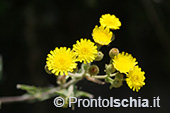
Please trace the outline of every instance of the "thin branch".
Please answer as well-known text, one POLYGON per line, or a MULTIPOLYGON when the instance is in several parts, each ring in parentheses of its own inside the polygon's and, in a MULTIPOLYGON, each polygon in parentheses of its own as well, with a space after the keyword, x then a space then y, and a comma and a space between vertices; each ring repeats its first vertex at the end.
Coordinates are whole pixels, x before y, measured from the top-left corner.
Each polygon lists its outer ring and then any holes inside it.
POLYGON ((81 68, 82 72, 81 70, 81 73, 74 73, 68 72, 68 76, 77 78, 81 78, 84 74, 85 72, 84 65, 82 65, 81 68))
MULTIPOLYGON (((99 79, 104 79, 108 76, 106 75, 96 75, 91 77, 94 77, 92 78, 99 79)), ((117 73, 112 73, 114 74, 110 74, 110 77, 114 77, 117 73)))
MULTIPOLYGON (((37 99, 37 96, 29 95, 22 95, 20 96, 5 97, 1 97, 0 100, 0 104, 10 103, 19 102, 29 101, 37 99)), ((56 91, 62 89, 63 88, 67 88, 69 85, 74 84, 81 80, 82 79, 74 79, 70 80, 70 81, 66 83, 61 86, 55 87, 57 88, 51 88, 53 89, 46 91, 48 92, 45 92, 38 96, 41 96, 39 97, 38 98, 42 97, 43 99, 48 99, 50 95, 50 97, 52 97, 56 96, 56 91), (45 97, 47 97, 47 98, 43 98, 45 97)))
MULTIPOLYGON (((66 88, 72 84, 74 84, 81 80, 85 72, 83 65, 81 67, 82 71, 81 73, 77 73, 73 74, 74 73, 70 73, 68 74, 72 77, 74 77, 77 79, 73 79, 64 84, 61 85, 55 88, 51 88, 53 89, 46 91, 48 92, 44 92, 40 95, 23 95, 19 96, 5 97, 0 97, 0 104, 9 103, 18 102, 29 101, 41 98, 41 99, 45 100, 51 97, 53 97, 57 95, 56 91, 63 89, 61 88, 66 88)), ((21 86, 17 85, 17 89, 18 88, 21 86)))
POLYGON ((102 85, 106 83, 104 82, 99 80, 89 76, 86 76, 86 79, 90 81, 98 84, 102 84, 102 85))
POLYGON ((32 96, 28 95, 21 95, 23 96, 19 96, 5 97, 1 97, 0 100, 0 104, 9 103, 19 102, 31 100, 36 99, 32 96))

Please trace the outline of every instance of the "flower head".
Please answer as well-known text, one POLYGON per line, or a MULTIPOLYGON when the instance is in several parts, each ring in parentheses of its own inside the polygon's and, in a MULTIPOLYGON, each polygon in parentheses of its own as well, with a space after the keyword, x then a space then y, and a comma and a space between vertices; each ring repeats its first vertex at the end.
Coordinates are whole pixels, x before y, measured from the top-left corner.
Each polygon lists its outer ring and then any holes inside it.
POLYGON ((73 45, 73 52, 74 50, 77 56, 78 61, 82 62, 83 60, 85 64, 87 61, 89 63, 93 61, 97 55, 97 46, 93 45, 95 44, 89 40, 85 39, 81 39, 80 42, 78 40, 77 43, 73 45))
POLYGON ((108 45, 112 40, 112 35, 113 35, 111 31, 107 28, 105 28, 102 26, 98 27, 97 24, 93 30, 93 31, 92 35, 95 42, 101 45, 108 45))
POLYGON ((119 17, 118 19, 115 15, 105 14, 103 15, 102 15, 99 21, 101 25, 101 26, 116 30, 117 28, 118 30, 121 25, 121 22, 119 21, 119 17))
POLYGON ((134 92, 136 89, 137 93, 141 87, 145 85, 144 79, 145 81, 145 77, 144 74, 146 73, 140 70, 142 69, 137 66, 136 65, 132 71, 131 69, 127 75, 126 81, 128 85, 130 88, 131 90, 132 88, 134 92))
POLYGON ((136 59, 131 56, 132 55, 124 52, 123 52, 121 53, 120 53, 116 56, 115 56, 113 60, 113 64, 116 69, 122 73, 126 73, 130 71, 132 69, 133 69, 136 64, 137 64, 136 59))
POLYGON ((65 47, 59 47, 61 48, 56 47, 55 50, 49 52, 51 53, 47 55, 47 59, 46 63, 48 68, 53 74, 57 75, 61 75, 65 74, 68 75, 68 71, 72 72, 75 67, 76 69, 77 63, 75 63, 76 59, 75 60, 75 55, 71 50, 69 47, 68 49, 65 47))

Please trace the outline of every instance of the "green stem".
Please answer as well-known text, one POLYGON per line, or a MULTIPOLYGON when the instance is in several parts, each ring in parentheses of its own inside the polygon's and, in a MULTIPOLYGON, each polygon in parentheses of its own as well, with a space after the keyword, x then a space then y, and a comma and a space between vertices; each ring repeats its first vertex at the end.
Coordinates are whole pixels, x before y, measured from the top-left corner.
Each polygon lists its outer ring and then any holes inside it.
POLYGON ((111 57, 109 64, 112 64, 113 61, 111 57))
POLYGON ((82 70, 81 73, 74 73, 68 72, 68 76, 75 78, 82 78, 84 74, 85 74, 87 69, 85 71, 84 66, 84 64, 82 64, 81 69, 82 70))
POLYGON ((103 46, 96 43, 97 48, 98 52, 101 48, 103 46))
MULTIPOLYGON (((109 75, 95 75, 97 76, 92 76, 93 78, 98 79, 104 79, 109 75)), ((110 77, 112 77, 116 76, 117 73, 112 73, 114 74, 110 74, 110 77)))

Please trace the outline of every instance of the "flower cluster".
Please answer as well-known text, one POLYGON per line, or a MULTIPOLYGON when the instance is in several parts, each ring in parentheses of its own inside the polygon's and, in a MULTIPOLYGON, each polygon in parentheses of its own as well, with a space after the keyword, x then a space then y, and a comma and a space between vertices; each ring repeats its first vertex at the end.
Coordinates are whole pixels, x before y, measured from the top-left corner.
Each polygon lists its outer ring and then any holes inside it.
POLYGON ((114 30, 119 29, 120 25, 121 27, 121 22, 119 20, 115 15, 105 14, 103 15, 102 15, 99 21, 101 25, 98 27, 97 24, 93 30, 93 31, 92 35, 95 42, 101 45, 107 45, 111 42, 113 41, 113 33, 109 30, 112 29, 114 30))
MULTIPOLYGON (((132 57, 132 55, 125 52, 119 53, 119 50, 116 48, 112 48, 109 52, 110 60, 109 64, 105 64, 105 71, 104 69, 105 75, 99 75, 100 69, 95 63, 94 61, 100 61, 103 59, 104 55, 100 49, 102 46, 110 44, 114 40, 114 36, 113 31, 119 29, 121 25, 121 23, 118 18, 114 15, 109 14, 105 14, 100 17, 99 21, 100 25, 96 25, 92 32, 93 43, 90 39, 84 38, 80 38, 82 39, 76 41, 76 44, 73 44, 72 48, 62 47, 57 47, 48 54, 46 60, 46 64, 44 68, 47 73, 56 75, 56 82, 59 86, 49 87, 44 87, 44 88, 33 86, 22 84, 18 84, 16 88, 27 91, 24 95, 14 97, 5 97, 0 99, 0 104, 8 102, 8 103, 13 102, 29 101, 31 102, 42 101, 59 96, 54 99, 54 104, 58 107, 62 107, 64 108, 69 107, 69 101, 70 101, 69 97, 74 97, 78 98, 83 97, 92 98, 95 96, 88 92, 80 90, 75 84, 80 81, 85 79, 98 84, 102 85, 106 83, 110 83, 110 89, 114 87, 114 88, 118 88, 122 86, 124 81, 126 81, 127 85, 134 91, 138 92, 145 84, 144 79, 145 81, 145 75, 144 77, 145 72, 141 70, 141 69, 138 65, 136 58, 132 57), (58 97, 64 101, 61 106, 58 102, 58 97), (81 68, 79 69, 78 63, 81 64, 81 68), (99 79, 103 79, 102 81, 99 79)), ((71 105, 73 111, 75 106, 73 102, 71 105)))
POLYGON ((54 51, 50 51, 50 54, 47 55, 47 60, 46 62, 48 70, 50 70, 53 74, 58 75, 68 75, 68 72, 73 72, 73 70, 77 67, 77 63, 75 62, 80 61, 80 62, 84 61, 84 63, 88 63, 92 62, 95 58, 97 54, 97 47, 94 43, 87 39, 82 39, 79 41, 77 41, 77 43, 73 45, 73 48, 72 51, 69 47, 68 49, 65 47, 60 47, 60 50, 57 46, 54 51))
POLYGON ((138 64, 138 62, 136 62, 136 58, 133 58, 132 55, 124 52, 123 52, 121 53, 120 53, 113 58, 113 64, 116 70, 117 70, 121 73, 122 73, 126 74, 127 78, 126 77, 126 81, 129 87, 135 91, 136 89, 137 93, 139 89, 144 85, 145 85, 144 81, 145 79, 145 75, 144 77, 145 72, 141 71, 141 67, 140 69, 136 64, 138 64))
MULTIPOLYGON (((106 67, 106 75, 102 76, 100 75, 96 75, 99 73, 99 69, 96 65, 92 65, 90 64, 94 61, 99 61, 103 58, 104 54, 100 51, 99 51, 102 46, 110 44, 113 40, 113 32, 111 31, 119 29, 121 25, 121 23, 118 18, 114 15, 109 14, 105 14, 101 16, 99 20, 100 26, 96 25, 93 30, 92 33, 93 43, 91 40, 84 38, 85 39, 81 38, 81 39, 76 41, 76 44, 73 44, 73 48, 72 49, 64 47, 59 47, 61 48, 56 47, 55 50, 49 52, 51 53, 47 55, 47 57, 46 66, 51 73, 57 75, 64 75, 75 76, 74 74, 69 75, 69 72, 73 72, 77 67, 77 63, 79 62, 83 62, 84 64, 88 64, 89 67, 84 69, 86 69, 84 74, 79 77, 86 77, 87 79, 97 83, 104 83, 98 80, 99 79, 105 79, 105 82, 111 83, 111 88, 113 87, 117 88, 121 86, 123 81, 127 81, 126 82, 131 89, 138 92, 141 87, 145 84, 144 79, 145 81, 145 75, 144 77, 145 72, 141 71, 141 67, 137 66, 138 63, 135 58, 132 57, 132 55, 125 52, 119 53, 119 50, 116 48, 112 48, 109 53, 110 57, 111 57, 110 64, 106 64, 105 69, 106 67), (123 78, 125 74, 126 78, 123 78)), ((78 76, 79 74, 75 75, 78 76)))

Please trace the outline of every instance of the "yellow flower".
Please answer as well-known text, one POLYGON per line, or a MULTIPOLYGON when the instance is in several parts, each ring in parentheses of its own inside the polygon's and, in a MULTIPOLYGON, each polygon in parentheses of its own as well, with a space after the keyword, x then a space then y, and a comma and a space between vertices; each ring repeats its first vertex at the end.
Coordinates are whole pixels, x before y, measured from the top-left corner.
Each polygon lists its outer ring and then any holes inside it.
POLYGON ((116 69, 122 73, 126 73, 130 71, 132 69, 133 69, 136 64, 137 64, 136 59, 131 56, 132 55, 124 52, 123 52, 121 53, 120 53, 116 56, 115 56, 113 60, 113 64, 116 69))
POLYGON ((80 42, 78 40, 77 43, 73 45, 73 52, 74 50, 77 56, 78 61, 82 62, 83 60, 85 64, 87 61, 89 63, 93 61, 97 55, 97 46, 93 45, 95 44, 89 40, 85 39, 81 39, 80 42))
POLYGON ((74 51, 73 53, 69 47, 68 49, 65 47, 59 47, 61 48, 56 47, 55 50, 49 52, 51 53, 47 55, 47 59, 46 63, 48 68, 53 74, 58 75, 64 75, 62 74, 68 75, 69 70, 71 73, 75 67, 76 69, 77 63, 74 62, 76 61, 74 51))
POLYGON ((121 25, 121 22, 119 21, 119 17, 118 19, 115 15, 105 14, 103 15, 102 15, 99 21, 100 21, 101 26, 116 30, 117 28, 118 30, 121 25))
POLYGON ((136 65, 132 71, 131 69, 127 75, 128 78, 126 78, 126 81, 128 85, 130 88, 131 90, 132 88, 134 92, 136 89, 137 93, 141 87, 145 85, 144 79, 145 81, 145 77, 144 74, 146 73, 140 70, 142 69, 137 66, 136 65))
POLYGON ((107 28, 105 28, 102 26, 98 27, 97 24, 93 30, 93 31, 92 35, 95 42, 101 45, 108 45, 112 40, 112 35, 113 35, 111 31, 107 28))

